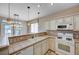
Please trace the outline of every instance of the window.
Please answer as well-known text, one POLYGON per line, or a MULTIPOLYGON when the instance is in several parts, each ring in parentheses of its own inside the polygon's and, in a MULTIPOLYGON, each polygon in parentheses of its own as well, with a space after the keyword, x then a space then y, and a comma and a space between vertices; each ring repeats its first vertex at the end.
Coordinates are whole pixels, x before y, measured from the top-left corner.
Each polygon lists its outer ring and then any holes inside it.
POLYGON ((31 32, 33 33, 37 33, 38 31, 38 23, 32 23, 31 26, 31 32))
POLYGON ((2 28, 4 35, 5 35, 9 37, 10 36, 17 35, 21 35, 22 33, 22 28, 23 30, 22 23, 23 22, 15 21, 16 22, 12 21, 13 22, 15 23, 13 24, 8 24, 7 22, 3 22, 1 23, 3 26, 3 30, 2 28))
POLYGON ((5 26, 3 30, 5 31, 5 35, 7 36, 11 36, 12 34, 11 26, 7 24, 5 24, 5 26))

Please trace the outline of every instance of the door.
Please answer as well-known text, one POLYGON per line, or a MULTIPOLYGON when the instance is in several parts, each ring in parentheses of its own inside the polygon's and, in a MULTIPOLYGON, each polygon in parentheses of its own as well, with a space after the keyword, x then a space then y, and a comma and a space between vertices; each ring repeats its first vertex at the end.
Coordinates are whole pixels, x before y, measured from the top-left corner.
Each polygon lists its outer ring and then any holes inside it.
POLYGON ((45 31, 49 30, 49 25, 50 27, 49 22, 50 21, 45 21, 44 23, 44 27, 45 31))

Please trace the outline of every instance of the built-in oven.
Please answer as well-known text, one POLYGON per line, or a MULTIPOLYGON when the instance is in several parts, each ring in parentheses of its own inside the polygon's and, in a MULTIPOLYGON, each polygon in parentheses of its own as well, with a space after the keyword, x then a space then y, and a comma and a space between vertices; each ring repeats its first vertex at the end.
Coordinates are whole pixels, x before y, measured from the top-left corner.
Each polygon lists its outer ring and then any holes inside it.
POLYGON ((75 54, 74 51, 74 44, 73 33, 58 33, 58 35, 56 41, 56 53, 61 54, 71 55, 75 54))

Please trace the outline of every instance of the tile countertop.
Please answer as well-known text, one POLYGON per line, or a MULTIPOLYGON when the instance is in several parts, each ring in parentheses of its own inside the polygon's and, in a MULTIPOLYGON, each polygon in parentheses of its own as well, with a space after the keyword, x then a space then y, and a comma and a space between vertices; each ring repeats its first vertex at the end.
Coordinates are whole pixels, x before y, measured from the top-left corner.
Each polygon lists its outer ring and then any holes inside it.
POLYGON ((8 37, 6 36, 0 36, 0 48, 3 48, 9 46, 9 44, 8 37))
POLYGON ((32 45, 38 42, 48 38, 52 36, 50 36, 46 35, 48 36, 43 36, 32 38, 34 39, 30 39, 23 41, 19 42, 9 45, 9 54, 11 54, 18 51, 19 50, 20 50, 27 47, 32 45))

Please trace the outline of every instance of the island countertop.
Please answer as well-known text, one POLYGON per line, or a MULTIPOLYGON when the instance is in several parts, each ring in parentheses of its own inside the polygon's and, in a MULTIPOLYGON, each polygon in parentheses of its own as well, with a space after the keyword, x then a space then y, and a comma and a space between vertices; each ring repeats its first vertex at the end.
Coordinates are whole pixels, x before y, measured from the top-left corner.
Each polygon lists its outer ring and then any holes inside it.
POLYGON ((36 38, 26 40, 24 41, 19 42, 9 45, 9 54, 11 54, 18 51, 19 50, 24 49, 22 48, 27 48, 27 47, 39 42, 48 38, 52 36, 45 35, 47 36, 34 37, 36 38))

